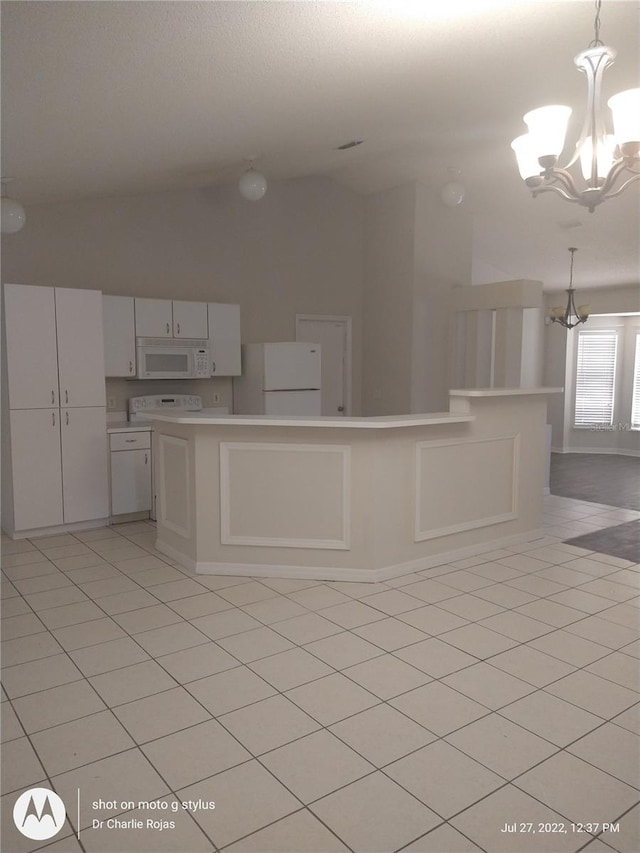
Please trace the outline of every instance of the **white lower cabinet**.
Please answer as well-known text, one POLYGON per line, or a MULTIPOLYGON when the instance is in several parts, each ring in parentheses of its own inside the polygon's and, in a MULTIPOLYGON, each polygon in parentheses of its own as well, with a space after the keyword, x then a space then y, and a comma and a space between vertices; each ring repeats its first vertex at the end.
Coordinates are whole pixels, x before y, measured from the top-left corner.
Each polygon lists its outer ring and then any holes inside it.
POLYGON ((11 487, 13 499, 13 531, 22 532, 108 517, 107 452, 105 433, 105 409, 101 407, 59 408, 14 410, 10 411, 11 465, 11 487))
MULTIPOLYGON (((11 471, 13 502, 14 530, 27 530, 59 525, 63 523, 62 474, 60 443, 60 410, 56 408, 46 409, 18 409, 10 411, 11 451, 11 471)), ((3 478, 8 476, 8 472, 3 471, 3 478)))
POLYGON ((92 519, 108 517, 107 452, 105 429, 106 410, 100 407, 61 408, 61 437, 63 480, 63 506, 65 523, 77 522, 92 519))
POLYGON ((116 433, 110 436, 111 510, 111 516, 150 511, 152 506, 152 467, 149 431, 116 433))

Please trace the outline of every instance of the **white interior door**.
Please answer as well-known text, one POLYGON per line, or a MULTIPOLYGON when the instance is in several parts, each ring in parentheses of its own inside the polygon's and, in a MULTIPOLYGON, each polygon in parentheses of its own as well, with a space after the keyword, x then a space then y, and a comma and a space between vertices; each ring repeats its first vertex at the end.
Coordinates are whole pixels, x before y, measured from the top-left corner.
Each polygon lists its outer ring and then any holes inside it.
POLYGON ((349 415, 351 411, 351 317, 342 317, 303 315, 296 315, 296 340, 321 344, 321 373, 322 377, 321 396, 321 414, 325 416, 349 415))

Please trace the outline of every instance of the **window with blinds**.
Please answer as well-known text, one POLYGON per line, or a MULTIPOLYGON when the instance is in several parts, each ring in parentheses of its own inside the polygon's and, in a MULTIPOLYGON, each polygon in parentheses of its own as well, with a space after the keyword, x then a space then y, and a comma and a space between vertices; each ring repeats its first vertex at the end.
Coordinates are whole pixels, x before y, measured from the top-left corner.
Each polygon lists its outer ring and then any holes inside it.
POLYGON ((632 406, 631 423, 632 429, 640 429, 640 333, 636 333, 635 342, 635 348, 632 397, 632 406))
POLYGON ((617 330, 583 331, 579 332, 576 374, 575 423, 575 427, 610 426, 613 422, 618 334, 617 330))

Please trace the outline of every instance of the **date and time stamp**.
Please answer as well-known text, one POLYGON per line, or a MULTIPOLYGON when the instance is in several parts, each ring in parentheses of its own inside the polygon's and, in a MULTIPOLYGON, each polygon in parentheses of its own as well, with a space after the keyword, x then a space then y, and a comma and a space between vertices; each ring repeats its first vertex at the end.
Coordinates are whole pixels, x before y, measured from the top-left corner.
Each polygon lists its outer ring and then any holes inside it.
POLYGON ((594 836, 603 833, 619 833, 620 829, 619 823, 595 822, 574 823, 570 822, 514 822, 505 824, 499 832, 510 834, 577 834, 586 833, 594 836))

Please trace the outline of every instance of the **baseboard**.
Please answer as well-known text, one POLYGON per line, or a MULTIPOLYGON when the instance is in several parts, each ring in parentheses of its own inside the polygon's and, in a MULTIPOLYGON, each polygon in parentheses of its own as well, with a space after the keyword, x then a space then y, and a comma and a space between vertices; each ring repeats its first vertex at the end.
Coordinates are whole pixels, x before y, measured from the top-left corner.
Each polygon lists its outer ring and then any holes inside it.
POLYGON ((14 540, 33 538, 56 535, 64 533, 72 533, 78 531, 94 529, 109 526, 109 518, 102 518, 85 521, 27 530, 13 531, 3 529, 4 533, 14 540))
POLYGON ((156 549, 197 574, 263 578, 290 578, 329 581, 361 582, 374 583, 429 569, 511 545, 544 537, 544 533, 541 527, 533 530, 437 554, 398 564, 375 568, 351 568, 250 563, 237 563, 196 561, 160 540, 156 542, 156 549))
POLYGON ((145 521, 150 519, 150 514, 148 510, 146 511, 141 511, 129 513, 126 513, 114 516, 110 516, 109 520, 109 524, 113 526, 118 524, 139 521, 145 521))
POLYGON ((155 545, 155 550, 159 551, 184 567, 192 571, 196 572, 196 561, 159 539, 157 539, 155 545))
POLYGON ((615 455, 635 457, 640 457, 640 450, 626 449, 605 449, 599 448, 565 447, 563 448, 551 448, 551 453, 566 454, 579 454, 602 455, 615 455))

